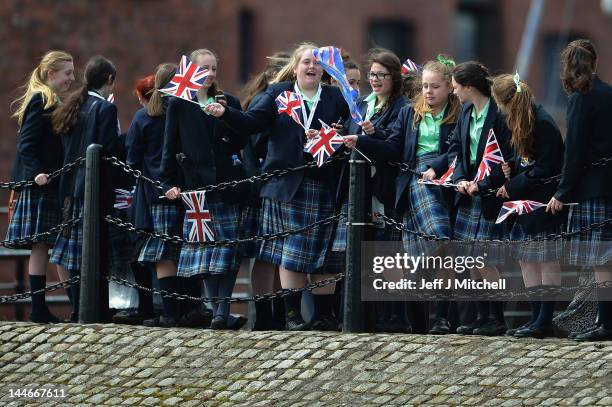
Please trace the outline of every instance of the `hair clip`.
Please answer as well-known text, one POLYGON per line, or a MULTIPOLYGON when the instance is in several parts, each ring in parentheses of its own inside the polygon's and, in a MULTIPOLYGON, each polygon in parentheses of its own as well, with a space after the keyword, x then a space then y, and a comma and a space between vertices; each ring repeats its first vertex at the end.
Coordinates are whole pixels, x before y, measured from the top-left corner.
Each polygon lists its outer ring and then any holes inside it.
POLYGON ((449 68, 454 68, 456 65, 455 61, 449 58, 450 59, 448 59, 441 54, 439 54, 436 58, 437 61, 445 65, 451 67, 449 68))
POLYGON ((514 82, 516 86, 516 92, 519 93, 523 90, 522 89, 520 83, 520 77, 518 72, 517 71, 513 77, 514 82))

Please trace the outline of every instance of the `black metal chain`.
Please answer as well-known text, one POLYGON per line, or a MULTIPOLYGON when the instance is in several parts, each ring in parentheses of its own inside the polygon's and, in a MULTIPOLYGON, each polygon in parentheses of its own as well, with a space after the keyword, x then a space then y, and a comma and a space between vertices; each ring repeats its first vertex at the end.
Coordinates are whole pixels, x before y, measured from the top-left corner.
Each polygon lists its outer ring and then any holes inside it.
POLYGON ((412 230, 405 227, 403 223, 397 221, 379 212, 375 212, 374 215, 388 223, 397 230, 409 233, 425 240, 434 241, 440 241, 456 243, 471 243, 494 244, 498 245, 505 244, 511 244, 518 245, 533 242, 554 241, 562 239, 567 239, 573 236, 588 232, 592 230, 601 228, 609 224, 612 224, 612 219, 607 219, 603 221, 594 223, 588 226, 583 227, 575 231, 571 232, 552 233, 542 237, 522 239, 524 240, 496 239, 489 240, 479 239, 453 240, 445 237, 441 237, 412 230))
POLYGON ((153 294, 158 294, 165 298, 173 298, 179 300, 187 300, 211 303, 238 303, 256 301, 266 301, 287 296, 296 293, 307 291, 311 291, 316 288, 323 287, 338 282, 344 278, 344 273, 338 273, 332 277, 312 283, 307 284, 305 287, 293 289, 282 289, 275 292, 245 297, 195 297, 184 294, 182 294, 144 287, 124 279, 111 276, 107 277, 108 281, 111 282, 149 292, 153 294))
MULTIPOLYGON (((236 187, 245 183, 253 183, 261 181, 266 181, 274 177, 278 177, 316 167, 317 163, 313 161, 300 166, 284 169, 280 169, 257 175, 252 176, 245 179, 223 182, 213 185, 209 185, 195 189, 194 191, 214 192, 236 187)), ((142 179, 150 183, 160 191, 165 192, 163 187, 160 182, 142 175, 141 171, 135 169, 115 157, 103 157, 103 160, 111 162, 112 164, 120 167, 126 172, 131 174, 137 179, 142 179)), ((333 162, 346 160, 351 153, 344 151, 337 155, 333 156, 324 163, 325 166, 333 162)), ((182 191, 186 193, 191 191, 182 191)))
POLYGON ((0 303, 14 302, 22 299, 26 299, 34 295, 39 294, 45 292, 49 292, 68 287, 80 280, 80 276, 76 275, 65 281, 57 283, 35 291, 34 292, 30 291, 22 293, 12 294, 13 295, 0 296, 0 303))
MULTIPOLYGON (((57 170, 54 171, 48 174, 48 180, 47 184, 53 180, 61 175, 70 171, 76 167, 80 166, 85 160, 85 158, 81 157, 57 170)), ((7 182, 0 182, 0 188, 7 189, 17 189, 32 186, 39 186, 32 180, 21 180, 23 181, 7 182)))
POLYGON ((320 220, 299 228, 291 229, 286 231, 245 238, 234 239, 232 240, 228 239, 200 242, 193 242, 185 239, 179 236, 174 236, 163 233, 154 232, 150 232, 138 229, 131 223, 125 222, 121 219, 108 215, 104 218, 107 223, 112 224, 127 231, 150 237, 159 239, 168 242, 182 244, 189 244, 203 246, 228 246, 259 241, 266 241, 285 237, 296 234, 327 224, 331 223, 346 217, 346 214, 341 213, 320 220))
POLYGON ((63 223, 51 228, 47 231, 36 234, 23 238, 19 239, 9 240, 0 241, 0 245, 9 248, 14 248, 39 242, 42 238, 54 236, 59 232, 66 228, 71 227, 78 223, 82 218, 73 218, 63 223))

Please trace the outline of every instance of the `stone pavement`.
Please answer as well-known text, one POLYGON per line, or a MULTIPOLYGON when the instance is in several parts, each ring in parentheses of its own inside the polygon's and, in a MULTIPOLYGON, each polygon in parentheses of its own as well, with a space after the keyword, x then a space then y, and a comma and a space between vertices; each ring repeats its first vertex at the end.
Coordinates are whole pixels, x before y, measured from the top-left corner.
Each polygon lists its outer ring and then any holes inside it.
POLYGON ((538 405, 612 405, 612 342, 581 344, 566 340, 524 340, 480 337, 371 334, 350 334, 311 332, 220 332, 186 329, 163 329, 110 325, 39 325, 28 323, 0 322, 0 406, 12 406, 32 404, 55 405, 233 406, 388 405, 479 405, 502 406, 538 405), (11 398, 11 391, 23 389, 53 389, 64 392, 65 398, 11 398))

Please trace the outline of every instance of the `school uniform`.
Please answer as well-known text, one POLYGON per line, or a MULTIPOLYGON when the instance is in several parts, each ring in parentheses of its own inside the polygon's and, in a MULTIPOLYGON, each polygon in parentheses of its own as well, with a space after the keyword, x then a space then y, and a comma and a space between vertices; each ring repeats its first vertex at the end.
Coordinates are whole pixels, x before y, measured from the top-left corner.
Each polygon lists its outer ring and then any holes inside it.
MULTIPOLYGON (((200 106, 178 98, 171 98, 168 103, 161 161, 160 180, 165 190, 177 186, 183 191, 193 190, 209 185, 246 178, 242 166, 235 165, 231 155, 237 155, 246 142, 246 137, 231 131, 224 123, 204 112, 200 106)), ((239 245, 218 247, 208 246, 201 246, 197 244, 182 244, 178 266, 178 276, 185 277, 200 275, 222 275, 237 272, 240 262, 239 245)), ((204 209, 209 210, 212 218, 211 225, 216 240, 240 238, 241 204, 248 195, 248 186, 242 186, 206 193, 204 209)), ((234 97, 226 94, 228 105, 240 111, 240 102, 234 97)), ((186 219, 183 223, 183 236, 188 238, 191 225, 186 219)), ((214 101, 210 98, 206 103, 214 101)))
MULTIPOLYGON (((263 199, 262 231, 265 235, 302 227, 333 215, 335 210, 334 196, 340 177, 340 167, 336 162, 319 168, 311 168, 267 180, 262 186, 260 195, 263 199)), ((303 165, 314 160, 312 156, 303 150, 306 139, 304 129, 286 114, 278 115, 275 99, 282 92, 299 90, 293 81, 269 85, 261 97, 254 101, 245 113, 229 105, 221 119, 241 134, 248 135, 268 130, 267 154, 263 166, 264 172, 303 165)), ((263 243, 259 255, 259 259, 281 266, 292 271, 308 273, 326 272, 328 267, 333 267, 331 249, 333 225, 322 225, 299 234, 295 234, 282 239, 275 239, 263 243)), ((347 118, 349 114, 348 108, 339 90, 334 87, 321 85, 320 99, 304 102, 304 114, 309 117, 311 109, 314 111, 310 128, 320 129, 319 119, 329 125, 341 118, 347 118)))
MULTIPOLYGON (((132 167, 141 171, 143 175, 157 181, 160 177, 160 170, 165 124, 165 114, 153 117, 148 114, 145 107, 136 112, 126 137, 127 163, 132 167)), ((158 197, 164 193, 147 181, 139 181, 136 185, 132 207, 132 215, 136 229, 152 231, 175 236, 181 234, 184 211, 180 202, 172 202, 158 197)), ((136 259, 140 262, 156 263, 163 260, 168 260, 178 263, 181 246, 179 243, 167 242, 157 238, 146 237, 136 259)), ((166 105, 167 98, 162 99, 166 105)))
MULTIPOLYGON (((612 115, 612 87, 598 77, 594 76, 591 90, 583 94, 575 92, 569 96, 567 111, 567 133, 565 142, 566 146, 561 181, 554 197, 564 203, 579 202, 577 206, 569 207, 568 231, 572 232, 599 222, 612 218, 612 190, 609 186, 609 181, 612 176, 612 167, 609 163, 604 166, 591 166, 590 164, 600 159, 612 156, 612 140, 610 136, 610 119, 612 115)), ((570 240, 569 263, 573 265, 588 266, 604 265, 612 261, 612 246, 601 242, 612 241, 612 224, 576 235, 570 240)))
MULTIPOLYGON (((12 170, 11 181, 33 180, 38 174, 43 173, 49 174, 62 166, 62 146, 60 137, 54 134, 50 118, 53 109, 44 110, 44 101, 41 93, 35 93, 31 98, 26 107, 19 133, 16 158, 12 170)), ((36 185, 22 188, 16 191, 19 195, 17 199, 12 217, 9 223, 6 240, 14 240, 45 232, 59 224, 61 220, 61 211, 58 195, 58 182, 56 178, 47 185, 41 187, 36 185)), ((57 234, 39 239, 39 242, 51 245, 55 243, 57 234)), ((33 246, 29 243, 23 243, 14 247, 29 249, 33 246)))
MULTIPOLYGON (((105 100, 101 95, 94 91, 89 91, 79 111, 79 118, 69 134, 62 134, 61 138, 64 151, 64 165, 86 155, 87 146, 94 143, 102 145, 101 156, 119 155, 123 147, 118 136, 117 109, 115 105, 105 100)), ((63 221, 76 217, 83 218, 83 203, 85 180, 85 170, 84 165, 62 175, 59 190, 63 214, 63 221)), ((58 237, 49 262, 62 266, 72 272, 80 271, 83 234, 83 223, 79 222, 78 226, 63 231, 58 237)), ((100 205, 101 215, 108 213, 113 206, 115 195, 113 191, 118 172, 107 162, 101 162, 102 167, 100 173, 100 205)), ((109 243, 109 229, 107 223, 101 220, 101 251, 104 264, 100 267, 114 269, 122 266, 122 256, 115 255, 114 251, 118 246, 109 243)))
MULTIPOLYGON (((532 156, 528 157, 521 157, 517 153, 511 163, 512 171, 512 178, 505 183, 505 188, 511 200, 530 200, 547 204, 556 190, 555 183, 541 184, 541 180, 559 174, 563 163, 564 146, 560 131, 553 119, 544 109, 541 105, 534 105, 532 107, 535 120, 533 134, 532 156)), ((518 241, 528 239, 536 239, 545 237, 550 234, 561 232, 562 226, 566 223, 567 211, 557 214, 548 213, 542 208, 527 214, 515 217, 510 233, 510 239, 518 241)), ((518 260, 540 263, 559 260, 563 243, 559 240, 549 242, 535 242, 515 245, 515 254, 518 260)))

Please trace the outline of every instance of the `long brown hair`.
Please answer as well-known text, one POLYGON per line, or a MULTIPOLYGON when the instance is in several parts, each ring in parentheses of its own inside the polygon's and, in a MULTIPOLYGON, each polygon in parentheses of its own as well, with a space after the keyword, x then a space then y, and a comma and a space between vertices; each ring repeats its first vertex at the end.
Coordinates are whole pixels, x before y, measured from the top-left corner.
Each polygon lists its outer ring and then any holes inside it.
POLYGON ((84 74, 84 82, 81 87, 69 96, 66 102, 53 112, 52 121, 54 131, 59 134, 68 134, 77 121, 80 109, 86 98, 89 90, 95 90, 99 89, 109 81, 109 77, 114 82, 116 75, 116 69, 111 61, 102 56, 93 56, 87 63, 84 74))
POLYGON ((579 39, 569 43, 565 49, 561 52, 562 67, 560 76, 563 88, 568 95, 574 92, 586 93, 591 89, 593 77, 597 60, 597 52, 592 42, 586 39, 579 39))
POLYGON ((28 81, 25 86, 25 93, 10 104, 15 104, 20 105, 12 116, 17 118, 18 125, 21 127, 26 108, 33 95, 38 92, 42 93, 43 103, 43 109, 46 110, 56 106, 57 100, 55 92, 46 83, 49 71, 59 71, 62 67, 62 63, 74 61, 71 55, 63 51, 49 51, 45 53, 37 67, 33 70, 28 81))
POLYGON ((152 117, 162 116, 165 112, 165 106, 163 102, 162 95, 159 90, 166 86, 174 76, 178 67, 176 64, 170 63, 162 63, 156 68, 154 86, 150 99, 147 105, 147 114, 152 117))
POLYGON ((373 63, 377 63, 385 67, 391 75, 392 88, 390 96, 381 110, 382 111, 386 110, 403 92, 403 82, 401 74, 401 69, 402 63, 398 56, 390 50, 382 48, 375 48, 369 51, 367 61, 367 65, 370 70, 373 63))
MULTIPOLYGON (((436 60, 437 61, 429 61, 425 64, 422 72, 427 71, 439 73, 443 79, 449 86, 452 90, 452 78, 454 65, 446 64, 436 60)), ((421 121, 426 114, 432 112, 431 106, 426 102, 421 89, 421 91, 415 98, 413 106, 414 111, 413 122, 413 128, 416 128, 417 124, 421 121)), ((461 108, 461 104, 458 98, 451 92, 448 96, 448 103, 446 109, 446 114, 441 124, 456 123, 459 112, 461 108)))
MULTIPOLYGON (((218 64, 219 59, 215 53, 211 49, 202 48, 198 49, 192 51, 189 58, 193 61, 200 55, 209 55, 213 56, 218 64)), ((215 80, 211 85, 208 92, 208 97, 213 97, 217 95, 224 93, 219 87, 217 80, 215 80)))
POLYGON ((518 154, 522 157, 532 157, 533 153, 533 135, 535 123, 535 116, 533 108, 534 97, 532 92, 525 82, 521 81, 517 76, 513 76, 509 74, 503 74, 494 78, 491 89, 493 97, 504 112, 506 117, 506 122, 511 132, 511 141, 518 154))
POLYGON ((457 65, 453 70, 453 77, 457 83, 463 86, 469 86, 473 87, 485 96, 490 97, 491 93, 490 88, 489 70, 482 64, 476 61, 468 61, 457 65))
POLYGON ((255 96, 266 89, 268 85, 282 68, 286 65, 290 58, 290 54, 286 52, 276 52, 270 57, 268 57, 268 62, 263 72, 250 79, 244 87, 243 92, 244 97, 242 103, 243 110, 246 110, 249 106, 255 96))

